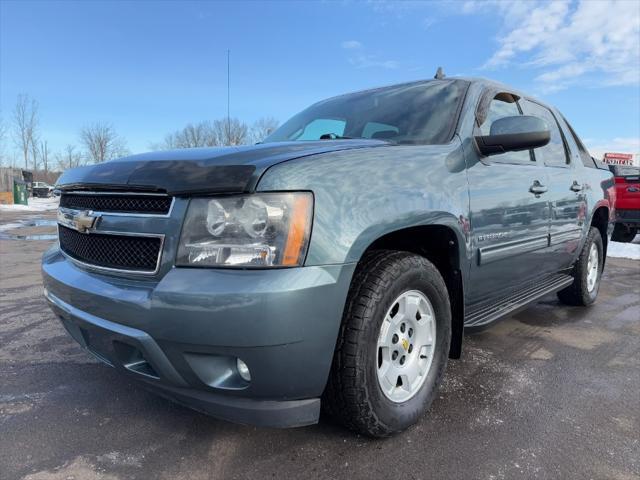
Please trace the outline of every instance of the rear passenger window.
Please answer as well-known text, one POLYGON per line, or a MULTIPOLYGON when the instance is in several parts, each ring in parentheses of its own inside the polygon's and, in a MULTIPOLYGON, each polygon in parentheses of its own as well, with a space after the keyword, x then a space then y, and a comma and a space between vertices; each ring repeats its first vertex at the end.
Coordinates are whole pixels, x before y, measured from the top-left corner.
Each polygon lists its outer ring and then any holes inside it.
POLYGON ((525 100, 522 103, 525 115, 530 115, 538 117, 546 121, 550 131, 550 142, 545 146, 534 149, 533 151, 536 158, 544 162, 546 166, 566 167, 569 162, 564 142, 557 122, 551 111, 541 105, 525 100))
MULTIPOLYGON (((511 116, 517 116, 522 115, 515 97, 509 94, 501 93, 494 98, 490 103, 486 118, 480 127, 481 135, 490 135, 491 124, 498 119, 511 116)), ((501 154, 491 156, 491 162, 514 163, 522 163, 531 164, 531 157, 529 151, 520 151, 516 152, 508 152, 501 154)))
POLYGON ((571 125, 567 122, 566 118, 563 117, 564 122, 568 128, 573 139, 576 144, 582 161, 585 166, 591 168, 597 168, 596 164, 586 148, 573 129, 571 125))

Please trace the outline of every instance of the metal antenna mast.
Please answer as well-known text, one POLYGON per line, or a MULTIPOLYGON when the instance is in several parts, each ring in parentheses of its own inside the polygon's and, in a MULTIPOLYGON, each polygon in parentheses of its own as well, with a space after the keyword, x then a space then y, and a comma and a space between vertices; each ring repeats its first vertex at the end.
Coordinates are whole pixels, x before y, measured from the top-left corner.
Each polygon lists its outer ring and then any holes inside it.
POLYGON ((227 50, 227 107, 227 143, 231 145, 230 134, 230 50, 227 50))

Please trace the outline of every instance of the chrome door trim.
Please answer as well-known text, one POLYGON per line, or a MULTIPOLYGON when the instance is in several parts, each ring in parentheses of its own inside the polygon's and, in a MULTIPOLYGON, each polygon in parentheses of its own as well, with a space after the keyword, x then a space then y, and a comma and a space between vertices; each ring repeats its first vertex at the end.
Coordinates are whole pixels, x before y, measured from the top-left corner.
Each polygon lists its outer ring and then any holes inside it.
POLYGON ((579 240, 582 238, 582 234, 583 228, 573 228, 573 229, 558 233, 554 234, 551 234, 550 244, 554 245, 574 240, 579 240))
POLYGON ((507 242, 485 247, 478 248, 478 265, 483 265, 514 256, 549 247, 549 234, 507 242))

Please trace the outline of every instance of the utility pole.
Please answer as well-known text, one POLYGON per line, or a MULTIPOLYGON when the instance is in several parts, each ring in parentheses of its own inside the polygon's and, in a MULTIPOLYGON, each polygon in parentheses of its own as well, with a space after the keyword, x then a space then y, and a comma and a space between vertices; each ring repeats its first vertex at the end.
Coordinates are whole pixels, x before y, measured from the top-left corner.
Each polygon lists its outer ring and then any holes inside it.
POLYGON ((230 134, 230 50, 227 50, 227 108, 227 144, 231 145, 230 134))

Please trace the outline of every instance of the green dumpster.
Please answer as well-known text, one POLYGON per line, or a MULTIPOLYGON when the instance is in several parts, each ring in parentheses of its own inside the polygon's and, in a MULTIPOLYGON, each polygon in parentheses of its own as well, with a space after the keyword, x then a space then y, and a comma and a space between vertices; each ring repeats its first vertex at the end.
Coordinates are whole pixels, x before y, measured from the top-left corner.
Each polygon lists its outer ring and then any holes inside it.
POLYGON ((28 205, 28 191, 26 182, 17 180, 14 179, 14 189, 13 187, 14 204, 28 205))

